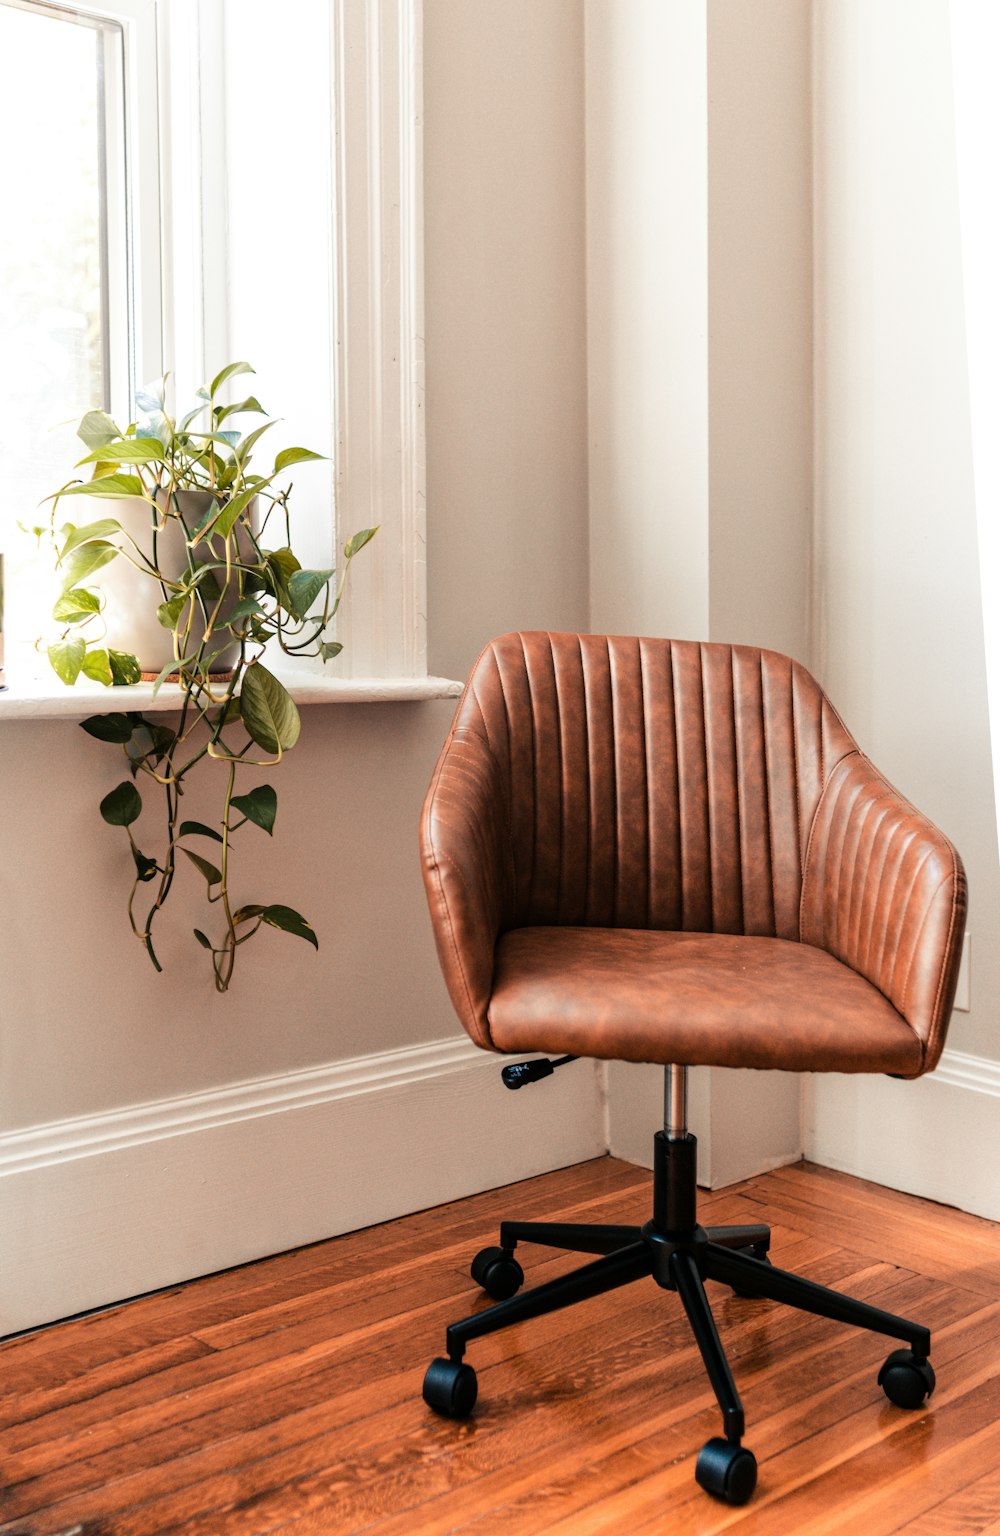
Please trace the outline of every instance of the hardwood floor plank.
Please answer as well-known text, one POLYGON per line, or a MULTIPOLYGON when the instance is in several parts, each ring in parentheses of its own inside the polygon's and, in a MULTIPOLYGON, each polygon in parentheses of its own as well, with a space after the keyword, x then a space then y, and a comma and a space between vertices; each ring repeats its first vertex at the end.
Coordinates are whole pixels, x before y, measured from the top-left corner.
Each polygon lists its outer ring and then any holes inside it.
POLYGON ((977 1475, 955 1496, 942 1498, 915 1520, 909 1520, 905 1528, 910 1536, 974 1536, 989 1529, 1000 1530, 1000 1467, 995 1466, 986 1473, 977 1475))
MULTIPOLYGON (((797 1164, 702 1197, 703 1222, 769 1221, 776 1262, 932 1326, 939 1387, 928 1408, 910 1416, 886 1404, 874 1378, 891 1342, 709 1284, 709 1296, 748 1412, 747 1442, 760 1459, 760 1484, 752 1504, 738 1511, 710 1500, 693 1482, 694 1456, 719 1426, 718 1409, 675 1297, 646 1282, 474 1343, 481 1402, 468 1423, 441 1420, 419 1401, 427 1358, 442 1349, 444 1325, 481 1306, 466 1266, 503 1218, 641 1222, 648 1217, 650 1174, 604 1158, 166 1291, 0 1345, 0 1536, 356 1536, 661 1536, 699 1536, 737 1526, 775 1536, 859 1528, 864 1536, 1000 1534, 1000 1227, 827 1170, 797 1164)), ((520 1253, 532 1284, 573 1267, 581 1258, 526 1246, 520 1253)))

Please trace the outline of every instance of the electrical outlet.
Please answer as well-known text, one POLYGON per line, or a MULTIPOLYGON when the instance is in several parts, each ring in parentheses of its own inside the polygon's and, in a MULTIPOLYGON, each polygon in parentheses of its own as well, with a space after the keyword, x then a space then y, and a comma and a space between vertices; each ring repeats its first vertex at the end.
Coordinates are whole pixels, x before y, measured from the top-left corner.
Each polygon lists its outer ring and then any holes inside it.
POLYGON ((971 934, 965 933, 963 947, 956 992, 954 1007, 956 1011, 970 1012, 971 1006, 971 934))

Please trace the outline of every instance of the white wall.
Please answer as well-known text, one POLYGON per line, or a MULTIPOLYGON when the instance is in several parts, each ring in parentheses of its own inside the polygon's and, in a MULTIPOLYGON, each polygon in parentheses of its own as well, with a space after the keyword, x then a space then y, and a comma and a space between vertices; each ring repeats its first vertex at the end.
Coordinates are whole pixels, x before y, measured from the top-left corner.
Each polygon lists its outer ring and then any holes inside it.
MULTIPOLYGON (((972 950, 971 1012, 953 1016, 948 1050, 998 1061, 998 874, 973 495, 948 17, 946 0, 818 0, 815 8, 816 498, 818 661, 821 679, 864 747, 887 775, 952 837, 969 867, 972 950)), ((816 1080, 807 1150, 819 1160, 965 1204, 975 1167, 996 1164, 1000 1137, 983 1147, 980 1138, 985 1111, 972 1069, 959 1091, 944 1073, 908 1090, 881 1080, 816 1080), (900 1093, 919 1118, 905 1135, 900 1093)), ((978 1072, 983 1089, 996 1092, 986 1068, 978 1072)))
MULTIPOLYGON (((506 1095, 494 1065, 421 1047, 460 1034, 437 968, 419 873, 415 837, 422 798, 453 707, 434 703, 306 708, 301 744, 275 776, 280 808, 275 839, 241 838, 241 890, 299 905, 318 928, 321 951, 271 931, 244 949, 231 994, 219 998, 190 932, 197 878, 180 877, 157 977, 128 931, 124 910, 127 850, 98 817, 97 802, 117 778, 114 755, 70 724, 0 722, 4 852, 0 870, 0 1220, 5 1232, 0 1332, 143 1288, 336 1230, 600 1150, 595 1076, 587 1067, 562 1074, 557 1096, 506 1095), (319 1087, 294 1075, 379 1052, 375 1076, 320 1071, 319 1087), (263 1079, 231 1108, 226 1086, 263 1079), (396 1086, 409 1073, 416 1083, 403 1109, 396 1086), (483 1131, 478 1154, 461 1129, 473 1122, 483 1131), (166 1100, 168 1110, 127 1115, 131 1107, 166 1100), (340 1149, 316 1177, 319 1146, 340 1149), (350 1116, 340 1106, 346 1080, 357 1097, 350 1116), (373 1195, 359 1218, 354 1190, 369 1187, 373 1195), (421 1104, 434 1124, 420 1139, 421 1104)), ((461 677, 488 636, 510 627, 587 628, 582 14, 576 0, 425 0, 425 119, 430 670, 461 677)))

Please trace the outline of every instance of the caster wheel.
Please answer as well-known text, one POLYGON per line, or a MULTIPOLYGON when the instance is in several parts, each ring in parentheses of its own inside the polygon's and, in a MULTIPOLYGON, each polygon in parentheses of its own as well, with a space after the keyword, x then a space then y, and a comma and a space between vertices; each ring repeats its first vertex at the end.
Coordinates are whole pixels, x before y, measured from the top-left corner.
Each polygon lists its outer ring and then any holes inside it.
POLYGON ((695 1472, 696 1479, 700 1486, 715 1497, 730 1505, 743 1505, 749 1500, 756 1486, 757 1464, 754 1455, 746 1448, 715 1436, 705 1444, 698 1456, 695 1472))
POLYGON ((471 1265, 471 1276, 494 1301, 508 1300, 519 1290, 524 1281, 524 1274, 521 1266, 508 1250, 495 1246, 485 1248, 477 1254, 471 1265))
MULTIPOLYGON (((768 1251, 756 1245, 752 1245, 735 1251, 759 1260, 767 1264, 771 1262, 768 1251)), ((758 1293, 748 1291, 733 1287, 733 1294, 744 1299, 753 1299, 758 1293)))
POLYGON ((887 1398, 896 1406, 907 1409, 915 1409, 921 1407, 934 1391, 936 1380, 934 1370, 928 1361, 919 1361, 911 1351, 901 1349, 891 1353, 882 1366, 878 1378, 887 1398))
POLYGON ((465 1418, 471 1414, 477 1395, 477 1380, 475 1372, 470 1365, 439 1357, 432 1361, 426 1372, 423 1384, 423 1400, 435 1411, 448 1417, 465 1418))

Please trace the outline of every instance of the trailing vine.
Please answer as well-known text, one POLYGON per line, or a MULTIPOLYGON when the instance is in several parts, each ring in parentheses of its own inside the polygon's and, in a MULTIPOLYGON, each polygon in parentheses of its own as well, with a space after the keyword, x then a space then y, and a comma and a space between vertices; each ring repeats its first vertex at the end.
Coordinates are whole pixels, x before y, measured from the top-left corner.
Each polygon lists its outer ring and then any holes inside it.
POLYGON ((112 560, 126 560, 148 587, 160 625, 172 635, 172 657, 152 684, 154 697, 168 678, 181 687, 176 724, 137 709, 98 714, 81 723, 88 735, 120 748, 129 774, 100 801, 104 821, 127 832, 134 872, 128 900, 128 921, 158 972, 162 969, 154 945, 155 923, 171 891, 182 852, 203 879, 215 935, 196 926, 194 938, 210 955, 217 990, 228 990, 238 950, 266 925, 319 945, 313 927, 297 910, 279 903, 234 903, 231 894, 233 839, 248 823, 273 836, 278 798, 270 783, 236 793, 240 769, 275 767, 300 738, 300 714, 282 681, 263 663, 269 645, 289 655, 333 659, 343 647, 326 636, 342 601, 351 562, 378 530, 366 527, 344 544, 339 570, 303 568, 292 549, 291 484, 281 483, 290 467, 324 457, 304 447, 284 448, 266 476, 252 471, 253 455, 273 418, 245 432, 233 428, 231 419, 266 414, 254 395, 228 405, 217 402, 221 390, 232 379, 254 370, 240 361, 221 370, 179 422, 166 413, 164 385, 137 393, 137 419, 123 430, 101 409, 86 413, 77 433, 89 451, 75 468, 87 469, 53 495, 50 526, 62 586, 52 614, 63 630, 47 649, 51 666, 70 687, 82 675, 114 688, 140 682, 139 659, 107 644, 106 594, 96 576, 112 560), (58 505, 76 495, 145 504, 149 532, 138 538, 115 517, 56 527, 58 505), (182 817, 182 802, 192 771, 205 760, 216 760, 226 772, 221 817, 214 825, 182 817), (140 846, 133 830, 143 810, 143 791, 159 794, 163 820, 160 847, 140 846), (173 561, 165 556, 168 546, 183 553, 173 561))

